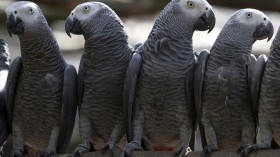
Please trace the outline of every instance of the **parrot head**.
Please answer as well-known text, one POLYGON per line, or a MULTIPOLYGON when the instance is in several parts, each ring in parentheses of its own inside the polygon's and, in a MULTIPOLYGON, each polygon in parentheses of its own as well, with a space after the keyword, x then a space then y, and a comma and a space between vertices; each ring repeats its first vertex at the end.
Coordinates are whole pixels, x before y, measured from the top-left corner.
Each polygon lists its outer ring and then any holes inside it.
POLYGON ((12 34, 16 34, 17 35, 27 33, 30 31, 34 31, 34 29, 38 29, 42 24, 47 24, 46 20, 42 13, 40 9, 35 3, 26 1, 20 1, 12 4, 6 9, 7 19, 6 24, 7 22, 7 29, 10 36, 12 36, 12 34))

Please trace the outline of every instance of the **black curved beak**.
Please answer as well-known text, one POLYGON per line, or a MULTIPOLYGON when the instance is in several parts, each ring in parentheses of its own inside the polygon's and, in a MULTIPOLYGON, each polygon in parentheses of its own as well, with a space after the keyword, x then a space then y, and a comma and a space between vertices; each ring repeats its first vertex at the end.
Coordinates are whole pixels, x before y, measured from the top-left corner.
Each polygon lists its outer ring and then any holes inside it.
POLYGON ((18 34, 24 32, 24 29, 23 22, 19 17, 15 18, 13 14, 11 14, 7 16, 7 22, 6 20, 7 25, 7 29, 10 36, 12 37, 12 34, 18 34))
POLYGON ((70 35, 71 30, 73 27, 73 19, 69 17, 68 17, 65 23, 65 30, 68 36, 71 38, 71 33, 70 35))
POLYGON ((82 30, 79 20, 75 17, 71 18, 73 17, 68 17, 65 23, 65 30, 68 36, 71 37, 71 34, 69 33, 78 34, 82 34, 82 30))
POLYGON ((208 26, 208 33, 210 33, 213 29, 215 26, 216 20, 214 12, 213 12, 211 8, 207 13, 206 18, 206 23, 208 26))
POLYGON ((269 24, 268 22, 266 31, 268 34, 268 40, 266 41, 269 41, 272 37, 274 33, 274 29, 273 25, 269 20, 269 24))
POLYGON ((267 21, 269 22, 265 25, 264 23, 259 24, 256 28, 254 33, 253 34, 253 38, 257 40, 261 40, 267 38, 269 39, 266 41, 269 41, 272 37, 274 33, 274 28, 271 22, 272 21, 267 21))
POLYGON ((215 25, 216 21, 215 15, 213 11, 211 10, 213 9, 208 9, 208 11, 204 13, 199 17, 194 25, 194 30, 204 31, 208 30, 208 33, 210 33, 213 29, 215 25))

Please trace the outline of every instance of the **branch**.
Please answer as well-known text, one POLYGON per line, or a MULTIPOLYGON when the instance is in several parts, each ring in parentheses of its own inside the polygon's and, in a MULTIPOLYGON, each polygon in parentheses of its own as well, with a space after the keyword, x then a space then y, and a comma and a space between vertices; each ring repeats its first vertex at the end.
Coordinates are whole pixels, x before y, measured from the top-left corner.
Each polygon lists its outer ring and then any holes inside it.
MULTIPOLYGON (((143 151, 137 151, 133 153, 131 157, 174 157, 173 154, 174 156, 173 152, 161 152, 143 151)), ((251 153, 250 157, 275 157, 280 156, 280 149, 276 149, 272 150, 264 150, 256 152, 251 153)), ((94 152, 83 154, 83 157, 112 157, 112 153, 108 151, 103 154, 102 153, 101 151, 96 151, 98 152, 94 152)), ((212 155, 212 157, 240 157, 240 154, 233 152, 214 152, 212 155)), ((191 152, 193 153, 189 153, 186 157, 200 157, 200 152, 191 152)), ((71 155, 69 154, 65 154, 63 155, 56 155, 51 157, 71 157, 71 155)), ((121 150, 117 150, 113 153, 117 156, 120 156, 121 154, 121 150)), ((30 156, 26 155, 25 157, 32 157, 34 156, 30 156)))

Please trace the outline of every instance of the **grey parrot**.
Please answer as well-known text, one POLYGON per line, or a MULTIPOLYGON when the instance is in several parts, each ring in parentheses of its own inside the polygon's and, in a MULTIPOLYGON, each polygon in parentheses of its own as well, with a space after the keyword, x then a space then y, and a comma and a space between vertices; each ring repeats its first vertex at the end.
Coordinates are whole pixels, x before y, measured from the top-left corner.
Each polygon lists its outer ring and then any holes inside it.
POLYGON ((10 57, 7 45, 4 41, 5 40, 0 39, 0 156, 2 155, 3 147, 4 144, 10 133, 10 129, 8 123, 8 117, 6 105, 6 85, 8 74, 10 67, 10 57))
POLYGON ((274 31, 273 25, 265 14, 257 10, 251 9, 242 9, 233 14, 227 22, 221 31, 210 51, 204 51, 200 53, 195 69, 194 80, 195 100, 198 120, 200 124, 200 129, 202 136, 202 142, 204 149, 200 156, 210 156, 213 151, 221 150, 230 151, 234 151, 238 150, 243 152, 244 148, 243 146, 247 144, 252 144, 255 142, 256 130, 256 119, 251 101, 250 92, 250 83, 252 79, 252 75, 251 70, 257 59, 251 54, 253 45, 256 40, 261 40, 266 38, 271 39, 274 31))
POLYGON ((253 102, 254 109, 258 116, 259 128, 260 140, 260 144, 252 144, 246 146, 243 152, 243 156, 248 156, 253 151, 272 148, 273 146, 275 147, 280 146, 280 136, 279 131, 280 133, 279 120, 280 111, 278 105, 280 100, 279 85, 278 81, 280 78, 279 72, 280 72, 279 66, 280 56, 279 58, 280 50, 280 28, 279 28, 275 38, 270 49, 270 54, 269 52, 268 58, 264 55, 259 56, 253 69, 253 72, 251 86, 252 86, 251 91, 251 96, 254 101, 253 102))
POLYGON ((195 109, 193 97, 193 70, 195 62, 195 56, 193 51, 192 42, 193 33, 197 30, 202 31, 209 30, 209 32, 214 28, 215 22, 215 16, 209 3, 205 0, 195 0, 191 1, 185 0, 172 0, 159 15, 147 40, 143 45, 139 45, 130 62, 126 77, 124 91, 124 104, 127 110, 127 134, 129 141, 121 155, 124 156, 130 156, 133 150, 168 151, 173 151, 175 156, 184 157, 191 140, 191 136, 194 131, 195 119, 195 109))
POLYGON ((79 5, 73 10, 67 19, 65 25, 66 32, 71 38, 70 33, 84 36, 85 42, 85 48, 80 63, 78 74, 78 91, 79 125, 80 136, 82 140, 82 144, 78 145, 71 155, 75 157, 87 152, 97 150, 105 150, 109 149, 112 153, 115 147, 123 148, 126 142, 125 136, 125 125, 123 101, 123 90, 126 71, 130 60, 133 49, 128 42, 128 38, 123 25, 120 19, 113 10, 103 3, 97 2, 87 2, 79 5))
POLYGON ((12 63, 8 77, 7 86, 7 104, 10 127, 12 129, 13 141, 13 148, 10 154, 11 157, 16 157, 21 156, 27 153, 35 155, 48 156, 58 153, 63 153, 68 145, 72 134, 77 107, 76 98, 77 100, 77 74, 74 66, 66 63, 59 49, 58 45, 46 20, 39 7, 33 2, 22 1, 11 4, 6 10, 7 16, 7 28, 10 35, 14 34, 18 36, 20 42, 21 56, 14 59, 12 63))

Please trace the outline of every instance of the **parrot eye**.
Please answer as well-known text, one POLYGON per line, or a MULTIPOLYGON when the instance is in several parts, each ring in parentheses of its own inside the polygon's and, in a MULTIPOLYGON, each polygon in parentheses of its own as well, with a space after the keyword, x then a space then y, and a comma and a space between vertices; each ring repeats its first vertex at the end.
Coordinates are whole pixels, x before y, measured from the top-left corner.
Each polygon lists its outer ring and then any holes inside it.
POLYGON ((251 18, 252 17, 252 13, 248 12, 247 11, 246 16, 247 18, 251 18))
POLYGON ((85 12, 86 11, 87 11, 91 8, 88 6, 86 6, 83 8, 85 12))
POLYGON ((28 13, 31 14, 35 13, 34 12, 34 9, 32 8, 30 8, 28 13))
POLYGON ((194 7, 194 3, 192 1, 188 1, 187 4, 187 5, 189 8, 193 8, 194 7))

